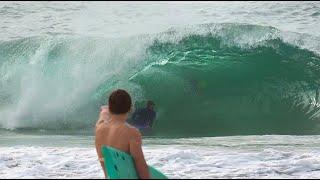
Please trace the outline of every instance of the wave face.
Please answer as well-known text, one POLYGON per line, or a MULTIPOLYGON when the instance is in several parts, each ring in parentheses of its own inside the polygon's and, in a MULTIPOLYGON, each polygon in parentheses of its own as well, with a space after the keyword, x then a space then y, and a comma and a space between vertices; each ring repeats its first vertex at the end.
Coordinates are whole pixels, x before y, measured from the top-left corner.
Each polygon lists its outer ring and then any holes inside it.
POLYGON ((109 93, 116 88, 126 88, 132 95, 137 106, 141 106, 146 100, 151 99, 156 103, 157 117, 154 134, 164 136, 177 135, 194 136, 269 134, 320 134, 320 99, 319 95, 320 81, 319 37, 280 31, 274 28, 247 24, 204 24, 194 26, 171 29, 161 34, 151 34, 119 39, 93 38, 75 38, 58 36, 50 37, 34 37, 12 41, 0 42, 0 126, 5 129, 39 129, 63 131, 77 131, 92 128, 98 116, 99 106, 105 103, 109 93))

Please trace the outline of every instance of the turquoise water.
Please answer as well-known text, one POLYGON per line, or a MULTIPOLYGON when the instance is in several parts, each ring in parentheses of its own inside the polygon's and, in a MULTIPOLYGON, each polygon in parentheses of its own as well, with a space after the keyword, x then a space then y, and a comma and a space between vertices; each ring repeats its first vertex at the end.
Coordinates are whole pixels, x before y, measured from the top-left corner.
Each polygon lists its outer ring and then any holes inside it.
POLYGON ((99 107, 105 104, 108 94, 116 88, 125 88, 131 93, 137 106, 149 99, 155 101, 158 114, 155 127, 155 135, 183 135, 190 136, 278 134, 306 135, 319 134, 319 57, 317 51, 303 47, 306 42, 317 45, 319 38, 304 34, 284 32, 272 27, 233 23, 225 24, 204 24, 175 29, 156 34, 146 35, 115 39, 85 37, 81 38, 63 37, 32 37, 9 41, 0 42, 1 82, 1 127, 7 129, 41 129, 61 132, 68 131, 91 130, 97 118, 99 107))
POLYGON ((127 2, 0 2, 0 129, 0 177, 37 178, 47 177, 84 178, 99 178, 103 176, 96 159, 93 144, 94 127, 101 105, 105 105, 109 93, 116 88, 128 89, 134 100, 135 107, 140 107, 151 98, 156 104, 157 117, 153 133, 143 139, 147 161, 172 177, 179 178, 201 177, 206 178, 308 178, 319 177, 319 147, 317 141, 320 134, 319 110, 320 66, 320 2, 127 2))

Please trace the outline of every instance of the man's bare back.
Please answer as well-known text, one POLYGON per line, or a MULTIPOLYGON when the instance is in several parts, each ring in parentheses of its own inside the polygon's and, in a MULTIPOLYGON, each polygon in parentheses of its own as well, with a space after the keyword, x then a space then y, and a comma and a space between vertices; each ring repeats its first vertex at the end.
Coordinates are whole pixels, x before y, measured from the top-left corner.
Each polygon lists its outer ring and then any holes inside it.
POLYGON ((141 146, 142 146, 142 138, 140 132, 136 129, 126 123, 127 115, 114 115, 109 112, 109 108, 106 106, 101 108, 99 119, 96 125, 96 134, 95 143, 98 156, 102 167, 106 177, 107 177, 107 173, 104 166, 103 157, 101 151, 102 146, 104 145, 112 147, 128 153, 133 157, 135 164, 136 168, 140 178, 144 179, 148 179, 149 177, 148 167, 145 161, 141 146))

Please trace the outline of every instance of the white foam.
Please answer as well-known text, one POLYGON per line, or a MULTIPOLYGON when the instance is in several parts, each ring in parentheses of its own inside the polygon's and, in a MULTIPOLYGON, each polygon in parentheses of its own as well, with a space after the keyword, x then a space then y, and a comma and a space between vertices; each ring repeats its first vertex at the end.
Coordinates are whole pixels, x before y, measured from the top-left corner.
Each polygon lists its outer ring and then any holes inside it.
MULTIPOLYGON (((167 140, 163 139, 162 142, 167 141, 167 143, 159 143, 159 139, 150 139, 145 141, 144 151, 147 162, 162 171, 171 178, 276 178, 316 178, 320 177, 320 147, 312 142, 320 139, 319 136, 294 137, 294 136, 250 136, 248 137, 201 138, 195 139, 181 139, 182 144, 169 144, 180 139, 167 140)), ((0 147, 0 176, 3 178, 103 178, 103 173, 98 162, 94 147, 90 145, 83 148, 77 147, 72 148, 70 147, 20 146, 0 147)))

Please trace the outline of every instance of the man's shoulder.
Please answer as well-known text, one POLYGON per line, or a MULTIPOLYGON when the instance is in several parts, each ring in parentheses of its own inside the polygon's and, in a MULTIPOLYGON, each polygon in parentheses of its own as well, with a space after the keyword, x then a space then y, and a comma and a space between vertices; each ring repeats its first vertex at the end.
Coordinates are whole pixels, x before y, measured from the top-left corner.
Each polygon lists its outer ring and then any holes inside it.
POLYGON ((106 130, 107 128, 105 121, 103 121, 101 122, 96 124, 96 128, 95 129, 96 133, 100 133, 106 130))
POLYGON ((131 135, 141 135, 140 131, 135 127, 127 123, 126 124, 127 129, 128 127, 128 131, 127 132, 131 135))

